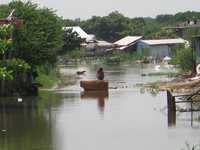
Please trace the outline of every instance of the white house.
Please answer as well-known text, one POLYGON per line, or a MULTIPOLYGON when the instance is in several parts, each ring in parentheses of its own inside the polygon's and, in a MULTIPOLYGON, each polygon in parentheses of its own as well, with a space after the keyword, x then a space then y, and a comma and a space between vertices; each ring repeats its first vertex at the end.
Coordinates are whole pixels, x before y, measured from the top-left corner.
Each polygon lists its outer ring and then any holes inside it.
POLYGON ((64 31, 68 30, 72 30, 72 32, 76 32, 80 38, 84 39, 85 40, 87 41, 85 42, 89 42, 95 40, 95 35, 91 34, 87 34, 83 29, 78 26, 74 26, 70 27, 63 27, 63 28, 64 31))
POLYGON ((140 40, 137 45, 137 50, 139 53, 143 53, 145 48, 146 50, 147 48, 149 56, 152 56, 154 58, 164 58, 166 56, 171 56, 172 52, 172 49, 177 46, 181 44, 187 45, 187 41, 181 38, 176 38, 178 39, 167 39, 151 40, 140 40))

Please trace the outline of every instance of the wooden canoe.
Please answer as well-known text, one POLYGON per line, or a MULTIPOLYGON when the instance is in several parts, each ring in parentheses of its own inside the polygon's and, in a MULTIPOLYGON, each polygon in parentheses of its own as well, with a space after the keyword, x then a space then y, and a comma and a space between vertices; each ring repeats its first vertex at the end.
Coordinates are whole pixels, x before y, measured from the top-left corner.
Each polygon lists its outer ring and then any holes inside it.
POLYGON ((105 91, 83 91, 81 94, 81 99, 88 99, 86 100, 91 99, 104 99, 108 98, 108 91, 107 90, 105 91))
POLYGON ((80 86, 86 91, 107 91, 108 89, 108 81, 100 80, 83 80, 85 81, 80 81, 80 86))

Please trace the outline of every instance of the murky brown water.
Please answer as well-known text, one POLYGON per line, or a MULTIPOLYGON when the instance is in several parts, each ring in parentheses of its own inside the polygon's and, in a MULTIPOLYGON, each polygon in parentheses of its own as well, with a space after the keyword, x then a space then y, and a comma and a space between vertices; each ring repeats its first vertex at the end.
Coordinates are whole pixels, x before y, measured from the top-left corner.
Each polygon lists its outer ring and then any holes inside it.
POLYGON ((106 78, 109 82, 111 88, 108 93, 95 93, 91 92, 87 93, 83 92, 79 85, 79 81, 85 79, 94 79, 97 66, 67 67, 62 71, 75 74, 77 70, 86 70, 86 74, 78 77, 77 83, 71 86, 55 92, 42 92, 38 98, 23 98, 23 102, 17 102, 17 99, 1 99, 0 108, 0 150, 134 150, 174 150, 187 149, 185 142, 191 145, 200 143, 200 112, 175 113, 167 112, 167 107, 166 92, 157 93, 142 92, 140 88, 136 84, 144 83, 159 80, 167 80, 167 77, 155 77, 141 76, 142 73, 153 72, 152 67, 148 67, 137 65, 109 66, 104 66, 106 78))

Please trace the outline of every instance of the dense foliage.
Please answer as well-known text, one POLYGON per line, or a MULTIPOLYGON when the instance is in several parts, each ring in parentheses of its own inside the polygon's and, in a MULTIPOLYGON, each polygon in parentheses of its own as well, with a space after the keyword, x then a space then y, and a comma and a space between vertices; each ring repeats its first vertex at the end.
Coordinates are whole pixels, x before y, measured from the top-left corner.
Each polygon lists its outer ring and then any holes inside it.
POLYGON ((9 4, 9 8, 11 9, 15 9, 15 15, 23 20, 23 24, 20 28, 16 28, 15 32, 13 33, 13 37, 15 49, 15 54, 16 56, 25 60, 33 67, 47 63, 52 64, 56 62, 56 57, 57 51, 60 46, 62 43, 62 26, 60 18, 56 16, 54 12, 50 9, 44 8, 40 9, 37 5, 30 2, 24 3, 20 1, 14 1, 9 4))
MULTIPOLYGON (((53 10, 46 8, 40 8, 35 4, 34 4, 29 1, 24 3, 20 1, 13 1, 7 5, 0 5, 0 18, 6 18, 11 10, 15 8, 15 12, 13 16, 19 18, 23 20, 23 24, 21 26, 13 28, 12 25, 5 25, 1 26, 0 31, 0 55, 1 59, 0 64, 0 72, 1 90, 9 87, 10 90, 7 92, 10 96, 13 93, 27 90, 33 86, 36 76, 38 75, 37 70, 38 66, 44 66, 45 70, 50 70, 49 68, 56 63, 56 59, 58 54, 58 49, 62 46, 63 38, 62 23, 61 19, 57 16, 53 10), (7 81, 11 79, 13 81, 7 81)), ((0 94, 5 93, 4 91, 0 93, 0 94)))
POLYGON ((81 45, 80 45, 83 41, 78 35, 76 32, 72 32, 72 29, 69 29, 65 31, 63 37, 63 44, 64 42, 63 46, 63 50, 64 52, 73 50, 77 48, 80 48, 81 45))
POLYGON ((181 23, 185 22, 189 20, 200 20, 200 14, 199 12, 195 12, 187 11, 189 12, 178 13, 174 15, 159 15, 155 18, 129 18, 116 11, 111 13, 107 16, 102 17, 94 16, 90 19, 81 21, 80 19, 70 20, 69 19, 65 20, 64 21, 65 25, 68 26, 80 25, 87 33, 94 34, 99 38, 102 39, 109 41, 115 41, 127 35, 140 35, 144 36, 144 38, 148 39, 157 38, 155 39, 162 38, 172 38, 176 37, 176 32, 168 27, 176 26, 181 23))
POLYGON ((176 53, 174 59, 173 57, 172 63, 178 65, 180 69, 184 72, 192 71, 195 58, 195 52, 192 52, 194 51, 190 48, 178 48, 177 50, 176 48, 176 53))
POLYGON ((14 26, 12 25, 0 25, 0 68, 0 95, 5 95, 9 94, 12 90, 13 93, 17 89, 19 84, 17 84, 17 82, 21 84, 22 80, 26 80, 23 75, 30 69, 30 65, 23 60, 24 59, 15 58, 12 54, 12 44, 13 42, 11 38, 11 33, 13 32, 14 26))

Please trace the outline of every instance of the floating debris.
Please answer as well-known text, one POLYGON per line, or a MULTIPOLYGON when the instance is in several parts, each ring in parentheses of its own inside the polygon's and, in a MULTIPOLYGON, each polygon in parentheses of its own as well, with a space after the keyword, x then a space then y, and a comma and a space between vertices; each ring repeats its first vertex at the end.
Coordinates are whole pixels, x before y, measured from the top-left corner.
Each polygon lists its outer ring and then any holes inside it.
POLYGON ((22 98, 18 98, 17 100, 18 102, 22 102, 24 100, 22 98))
POLYGON ((8 131, 6 129, 2 129, 1 132, 5 132, 4 133, 8 131))

